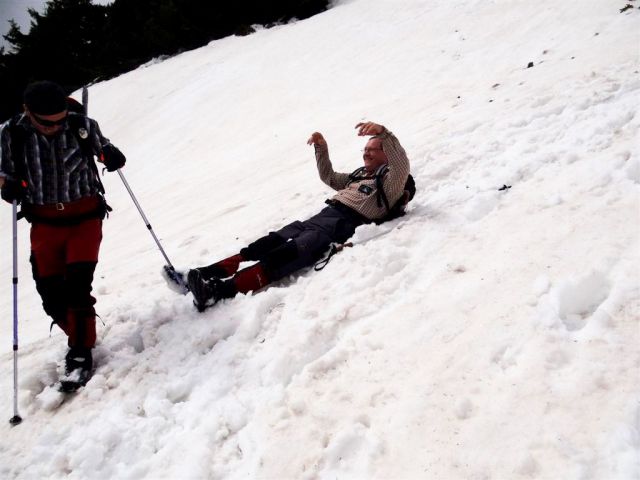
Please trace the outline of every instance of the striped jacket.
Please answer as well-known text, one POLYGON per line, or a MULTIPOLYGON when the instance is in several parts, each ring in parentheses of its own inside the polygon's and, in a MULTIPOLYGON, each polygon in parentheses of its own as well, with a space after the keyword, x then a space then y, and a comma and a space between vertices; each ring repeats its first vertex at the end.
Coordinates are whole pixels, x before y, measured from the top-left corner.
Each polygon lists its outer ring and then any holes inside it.
MULTIPOLYGON (((26 203, 37 205, 47 205, 68 202, 95 195, 99 192, 99 181, 87 158, 83 156, 76 136, 67 123, 57 135, 48 137, 35 130, 27 116, 23 113, 17 121, 17 126, 26 130, 23 158, 15 158, 12 154, 9 121, 0 126, 0 177, 15 178, 19 172, 24 172, 28 186, 26 203)), ((87 118, 89 134, 96 153, 100 152, 103 146, 110 142, 103 137, 96 121, 87 118)), ((70 111, 68 116, 79 115, 70 111)))
MULTIPOLYGON (((378 206, 378 198, 375 178, 363 179, 352 182, 348 173, 338 173, 334 171, 330 160, 327 146, 315 144, 315 150, 316 160, 319 174, 322 181, 330 187, 338 192, 332 199, 349 207, 370 220, 375 220, 384 217, 387 213, 385 206, 378 206), (363 184, 370 188, 360 188, 363 184)), ((381 134, 373 138, 381 138, 383 150, 387 156, 389 169, 384 178, 383 184, 384 192, 390 206, 394 205, 404 193, 404 187, 410 172, 410 164, 405 151, 397 139, 392 133, 385 129, 381 134)))

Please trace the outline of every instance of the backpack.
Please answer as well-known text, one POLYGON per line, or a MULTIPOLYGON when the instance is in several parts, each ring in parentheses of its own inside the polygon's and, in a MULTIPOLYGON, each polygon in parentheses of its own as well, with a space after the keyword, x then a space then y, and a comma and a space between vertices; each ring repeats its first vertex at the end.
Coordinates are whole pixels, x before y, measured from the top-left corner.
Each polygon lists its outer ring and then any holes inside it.
POLYGON ((350 182, 366 179, 375 178, 377 202, 378 207, 384 206, 387 212, 383 217, 372 221, 378 225, 385 222, 405 215, 405 210, 408 203, 414 198, 416 191, 416 185, 413 176, 409 174, 405 183, 403 195, 392 205, 390 205, 383 188, 383 180, 389 169, 388 165, 384 164, 377 169, 373 176, 363 175, 366 167, 360 167, 349 175, 350 182))

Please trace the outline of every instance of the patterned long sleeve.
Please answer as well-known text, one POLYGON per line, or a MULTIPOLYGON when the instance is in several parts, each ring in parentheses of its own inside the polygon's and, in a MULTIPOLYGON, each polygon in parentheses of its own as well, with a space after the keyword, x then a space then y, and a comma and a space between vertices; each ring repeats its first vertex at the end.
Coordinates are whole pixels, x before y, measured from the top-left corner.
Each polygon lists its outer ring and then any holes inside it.
POLYGON ((15 173, 15 167, 11 153, 11 146, 9 128, 9 120, 0 126, 0 177, 7 177, 12 178, 15 173))
MULTIPOLYGON (((331 198, 351 208, 368 219, 373 220, 384 217, 387 212, 385 205, 378 206, 377 188, 375 178, 362 179, 350 182, 350 177, 348 173, 339 173, 334 171, 329 157, 328 148, 324 146, 316 145, 315 150, 317 166, 320 177, 323 182, 339 192, 331 198)), ((383 149, 387 157, 389 169, 383 180, 384 193, 391 206, 403 195, 404 189, 410 170, 410 163, 405 151, 394 134, 385 129, 382 133, 373 138, 381 138, 383 149)))
POLYGON ((338 191, 346 187, 349 180, 349 174, 341 173, 336 173, 333 168, 332 163, 330 159, 327 145, 321 145, 315 144, 315 151, 317 166, 320 178, 323 182, 331 188, 338 191))
MULTIPOLYGON (((0 129, 0 176, 13 177, 20 173, 28 183, 27 203, 38 205, 65 203, 97 194, 99 190, 99 181, 90 163, 91 159, 85 158, 75 134, 67 124, 59 134, 49 138, 34 129, 27 117, 24 115, 16 121, 18 128, 23 129, 24 145, 21 158, 15 158, 18 153, 12 150, 10 129, 7 122, 0 129)), ((110 142, 101 134, 97 121, 87 118, 87 131, 95 154, 99 153, 104 145, 110 142)), ((77 115, 69 112, 69 116, 77 115)))

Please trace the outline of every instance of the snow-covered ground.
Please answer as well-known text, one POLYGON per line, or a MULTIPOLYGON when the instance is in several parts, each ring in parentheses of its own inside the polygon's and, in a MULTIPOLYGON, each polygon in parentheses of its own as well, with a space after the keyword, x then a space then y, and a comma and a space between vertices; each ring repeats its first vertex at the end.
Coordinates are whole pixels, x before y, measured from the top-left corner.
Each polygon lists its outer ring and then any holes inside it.
POLYGON ((497 1, 341 0, 333 9, 305 21, 223 40, 90 88, 90 110, 105 132, 129 156, 125 174, 174 264, 180 268, 205 264, 228 255, 264 233, 317 212, 331 191, 318 180, 309 134, 317 129, 326 135, 336 170, 351 171, 360 165, 363 142, 352 128, 363 119, 381 122, 396 134, 409 154, 419 190, 406 217, 381 226, 363 226, 354 234, 354 247, 338 254, 322 272, 305 271, 258 294, 236 297, 198 315, 188 298, 169 292, 159 274, 163 260, 116 174, 104 177, 114 212, 108 221, 95 284, 100 316, 97 373, 85 389, 66 401, 50 387, 65 351, 63 335, 51 334, 31 279, 28 261, 28 224, 20 224, 20 426, 11 428, 12 403, 10 207, 0 209, 1 318, 0 399, 7 420, 0 423, 0 478, 388 479, 640 479, 640 115, 640 9, 619 13, 626 1, 497 1))

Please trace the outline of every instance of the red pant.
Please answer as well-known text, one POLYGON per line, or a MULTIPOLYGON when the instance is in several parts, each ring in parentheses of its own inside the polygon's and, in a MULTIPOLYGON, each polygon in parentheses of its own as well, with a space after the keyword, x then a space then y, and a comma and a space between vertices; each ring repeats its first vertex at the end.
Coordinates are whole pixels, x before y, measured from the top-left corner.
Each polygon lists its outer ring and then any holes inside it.
POLYGON ((44 310, 68 335, 68 346, 94 347, 96 339, 95 314, 94 306, 95 298, 91 295, 93 276, 98 259, 99 249, 102 238, 102 220, 96 218, 85 220, 75 225, 56 225, 34 222, 31 229, 31 246, 33 274, 37 289, 42 299, 44 310))

